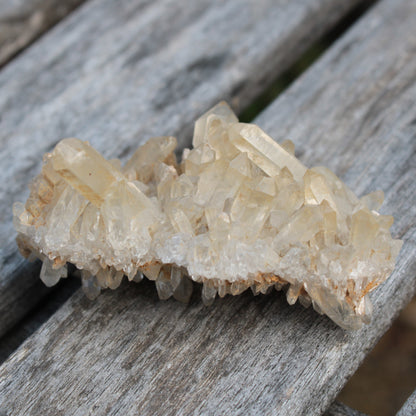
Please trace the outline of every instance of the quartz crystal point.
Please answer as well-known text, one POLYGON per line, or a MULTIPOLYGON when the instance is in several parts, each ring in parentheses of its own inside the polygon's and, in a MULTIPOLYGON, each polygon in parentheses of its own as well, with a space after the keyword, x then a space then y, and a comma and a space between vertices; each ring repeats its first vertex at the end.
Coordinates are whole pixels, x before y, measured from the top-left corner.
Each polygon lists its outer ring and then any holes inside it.
POLYGON ((107 161, 87 143, 76 139, 63 139, 51 153, 45 155, 42 171, 32 183, 30 196, 25 204, 14 204, 14 220, 19 247, 25 256, 38 257, 44 261, 40 278, 50 286, 66 275, 66 262, 72 263, 81 270, 84 292, 91 298, 96 297, 102 288, 116 289, 125 274, 131 280, 140 281, 143 275, 156 282, 157 291, 161 299, 174 298, 187 303, 192 293, 192 280, 203 283, 202 298, 205 304, 211 304, 216 296, 237 295, 249 288, 256 294, 285 289, 288 302, 293 305, 298 299, 303 306, 312 305, 320 313, 324 313, 344 329, 356 329, 370 320, 372 306, 367 294, 391 274, 402 242, 392 239, 389 231, 394 219, 376 212, 384 199, 381 190, 359 198, 328 169, 321 167, 307 169, 294 155, 294 143, 287 141, 279 145, 256 125, 240 123, 227 104, 222 102, 198 119, 195 126, 192 150, 185 149, 181 163, 177 164, 175 156, 176 139, 172 137, 152 138, 138 149, 124 167, 117 161, 107 161))

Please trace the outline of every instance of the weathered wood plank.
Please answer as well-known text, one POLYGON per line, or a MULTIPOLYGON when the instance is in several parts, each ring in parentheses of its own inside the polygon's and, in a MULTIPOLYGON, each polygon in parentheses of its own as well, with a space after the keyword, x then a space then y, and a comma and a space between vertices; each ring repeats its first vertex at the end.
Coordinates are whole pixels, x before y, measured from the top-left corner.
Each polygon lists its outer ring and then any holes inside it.
POLYGON ((416 415, 416 390, 408 399, 403 406, 399 411, 396 416, 412 416, 416 415))
POLYGON ((365 414, 357 410, 351 408, 340 402, 334 402, 326 412, 325 411, 325 416, 366 416, 365 414))
POLYGON ((30 44, 51 27, 66 16, 73 10, 86 0, 0 0, 0 68, 19 52, 30 44))
POLYGON ((9 331, 4 336, 0 338, 0 363, 4 362, 18 347, 58 310, 63 303, 80 287, 81 283, 79 279, 63 279, 59 284, 52 289, 50 295, 48 296, 21 321, 9 331))
POLYGON ((395 271, 389 280, 373 293, 374 315, 372 324, 356 332, 346 332, 313 311, 299 306, 289 307, 281 293, 255 297, 249 293, 217 300, 211 308, 206 308, 195 298, 188 307, 173 301, 159 302, 152 282, 125 284, 115 292, 105 292, 96 302, 90 302, 79 292, 72 298, 0 368, 1 409, 13 408, 16 414, 149 414, 319 414, 325 411, 343 385, 404 305, 416 291, 416 223, 416 163, 416 124, 415 120, 416 72, 416 2, 405 0, 383 0, 256 121, 279 140, 290 137, 298 145, 300 158, 309 165, 322 164, 330 167, 360 193, 380 188, 387 194, 384 211, 395 214, 394 235, 405 240, 395 271))
POLYGON ((322 33, 361 0, 343 0, 335 3, 331 0, 304 0, 295 2, 268 0, 220 1, 204 0, 186 3, 169 0, 150 1, 146 0, 124 1, 101 0, 89 2, 73 13, 17 59, 4 68, 0 75, 0 247, 0 336, 37 303, 45 290, 38 281, 38 269, 26 263, 17 252, 11 220, 11 203, 26 198, 28 181, 39 171, 42 154, 63 137, 76 136, 89 141, 106 155, 125 156, 142 141, 153 135, 180 133, 182 144, 189 139, 192 120, 206 108, 221 99, 231 100, 235 106, 245 106, 268 85, 269 81, 285 69, 322 33))

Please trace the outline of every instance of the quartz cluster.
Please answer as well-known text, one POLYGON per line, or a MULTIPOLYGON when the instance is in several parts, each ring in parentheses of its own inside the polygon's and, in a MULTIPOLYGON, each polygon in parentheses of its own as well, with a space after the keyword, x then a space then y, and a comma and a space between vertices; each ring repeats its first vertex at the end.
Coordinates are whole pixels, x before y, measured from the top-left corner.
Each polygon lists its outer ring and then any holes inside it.
POLYGON ((154 137, 139 148, 124 166, 117 160, 106 160, 86 142, 75 139, 65 139, 58 143, 53 151, 45 155, 42 171, 33 181, 28 202, 14 204, 14 222, 21 251, 25 256, 43 259, 41 278, 46 285, 53 285, 67 275, 67 262, 81 270, 84 292, 91 298, 96 297, 102 288, 116 289, 125 275, 131 280, 140 281, 144 275, 155 282, 159 297, 164 300, 172 296, 185 302, 190 298, 194 281, 203 283, 202 298, 205 304, 211 304, 216 296, 237 295, 249 288, 256 294, 285 288, 288 303, 293 304, 298 300, 305 306, 312 304, 319 313, 324 313, 344 329, 355 329, 370 320, 371 308, 368 293, 387 278, 393 270, 402 241, 392 239, 389 229, 394 217, 381 215, 377 211, 383 200, 382 191, 376 191, 360 199, 328 169, 321 167, 307 169, 294 155, 294 143, 287 141, 279 145, 256 125, 240 123, 226 103, 221 102, 198 119, 195 125, 192 150, 185 149, 179 165, 174 152, 177 143, 174 137, 154 137))

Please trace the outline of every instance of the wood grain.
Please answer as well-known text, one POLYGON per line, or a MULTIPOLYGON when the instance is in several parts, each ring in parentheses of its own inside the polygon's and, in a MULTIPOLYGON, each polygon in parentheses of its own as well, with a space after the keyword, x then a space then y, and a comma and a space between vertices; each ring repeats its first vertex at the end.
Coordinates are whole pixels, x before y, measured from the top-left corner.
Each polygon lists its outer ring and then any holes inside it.
POLYGON ((362 0, 342 0, 335 3, 331 0, 304 0, 295 2, 268 0, 178 2, 174 0, 124 0, 116 2, 109 0, 91 0, 68 17, 0 72, 0 220, 0 336, 35 305, 46 291, 38 280, 39 270, 25 261, 17 252, 11 218, 11 203, 26 200, 28 181, 39 172, 42 155, 64 137, 75 136, 89 141, 106 155, 126 157, 143 141, 154 135, 177 134, 182 145, 189 142, 192 122, 204 110, 223 98, 231 101, 236 109, 244 107, 284 70, 318 37, 362 0))
POLYGON ((14 414, 72 415, 95 414, 139 414, 144 415, 205 414, 234 414, 313 415, 323 413, 368 352, 387 329, 398 312, 416 292, 416 186, 416 104, 416 2, 405 0, 383 0, 328 51, 326 55, 258 118, 257 123, 277 139, 291 138, 298 146, 298 156, 308 165, 324 164, 334 170, 359 194, 380 188, 386 192, 386 202, 382 211, 395 215, 394 235, 405 240, 396 269, 390 279, 373 293, 374 315, 371 324, 356 332, 347 332, 337 327, 328 319, 298 305, 289 307, 282 293, 254 297, 249 293, 217 300, 211 308, 205 308, 197 297, 187 306, 174 301, 159 302, 153 283, 125 284, 117 291, 104 293, 96 302, 90 302, 79 291, 33 336, 28 339, 0 369, 0 409, 14 409, 14 414))
POLYGON ((73 10, 86 0, 0 0, 0 67, 5 64, 19 52, 30 44, 51 27, 66 16, 73 10))
POLYGON ((416 415, 416 390, 408 399, 400 410, 397 414, 397 416, 412 416, 416 415))
POLYGON ((22 320, 2 337, 0 339, 0 364, 2 363, 30 336, 59 309, 62 304, 82 285, 79 279, 63 279, 55 286, 54 286, 49 295, 22 320))

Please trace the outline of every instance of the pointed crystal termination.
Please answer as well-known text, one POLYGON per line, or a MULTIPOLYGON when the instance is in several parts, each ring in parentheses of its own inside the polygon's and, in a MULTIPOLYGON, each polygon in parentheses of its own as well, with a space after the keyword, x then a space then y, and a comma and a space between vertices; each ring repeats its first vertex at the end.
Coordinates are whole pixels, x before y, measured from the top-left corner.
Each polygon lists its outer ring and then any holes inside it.
POLYGON ((187 303, 192 295, 192 281, 203 283, 202 298, 205 305, 213 304, 216 296, 237 295, 250 288, 255 295, 286 288, 288 304, 298 301, 305 307, 312 305, 317 312, 325 314, 343 328, 356 329, 369 322, 372 308, 368 293, 385 280, 393 270, 402 242, 391 238, 390 229, 394 218, 377 213, 383 201, 383 192, 377 191, 359 198, 328 169, 320 167, 308 169, 294 156, 294 145, 289 139, 279 145, 256 125, 240 123, 228 105, 222 101, 195 122, 193 150, 185 149, 181 163, 177 164, 175 155, 176 139, 172 137, 154 137, 138 149, 123 168, 119 161, 107 161, 87 143, 76 139, 65 139, 49 154, 45 155, 42 171, 34 180, 30 195, 25 205, 18 203, 13 206, 14 222, 22 254, 29 258, 38 257, 44 261, 40 278, 48 285, 56 284, 61 277, 66 277, 66 262, 72 263, 82 271, 83 288, 89 299, 98 296, 102 288, 116 289, 126 274, 130 280, 140 281, 143 275, 155 282, 160 299, 174 298, 187 303))
POLYGON ((107 192, 113 183, 123 178, 120 172, 115 168, 87 143, 74 138, 69 139, 65 139, 58 143, 52 154, 52 165, 54 170, 68 182, 71 186, 95 205, 100 206, 104 199, 107 192))
POLYGON ((249 159, 269 176, 272 177, 277 176, 284 167, 287 167, 292 174, 295 180, 301 180, 306 172, 306 169, 295 156, 286 151, 283 147, 278 145, 275 141, 258 127, 253 125, 241 123, 236 123, 229 127, 230 142, 241 152, 246 153, 249 159))

